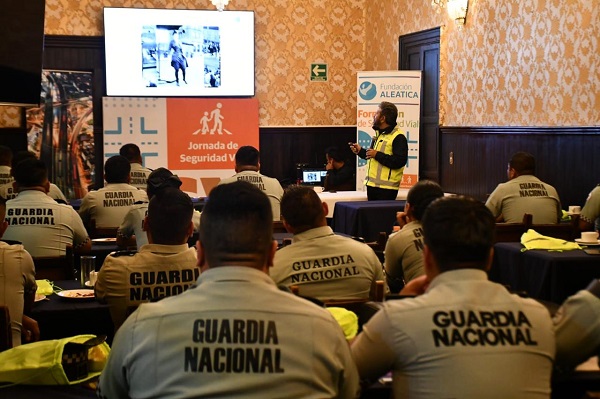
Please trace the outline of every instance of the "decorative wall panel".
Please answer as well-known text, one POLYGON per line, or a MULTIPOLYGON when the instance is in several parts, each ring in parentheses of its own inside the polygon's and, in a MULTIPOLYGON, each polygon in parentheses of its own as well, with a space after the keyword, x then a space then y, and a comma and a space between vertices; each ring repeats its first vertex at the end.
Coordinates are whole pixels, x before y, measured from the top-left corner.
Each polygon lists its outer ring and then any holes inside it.
POLYGON ((487 1, 470 0, 466 26, 460 32, 446 14, 437 16, 431 9, 430 1, 407 0, 403 1, 386 0, 378 2, 366 2, 373 12, 367 13, 367 20, 380 22, 366 25, 368 38, 385 38, 383 45, 367 47, 367 68, 380 69, 397 69, 396 57, 386 55, 397 40, 397 36, 442 25, 440 49, 440 123, 449 126, 599 126, 600 120, 600 2, 593 0, 566 1, 562 0, 487 1))

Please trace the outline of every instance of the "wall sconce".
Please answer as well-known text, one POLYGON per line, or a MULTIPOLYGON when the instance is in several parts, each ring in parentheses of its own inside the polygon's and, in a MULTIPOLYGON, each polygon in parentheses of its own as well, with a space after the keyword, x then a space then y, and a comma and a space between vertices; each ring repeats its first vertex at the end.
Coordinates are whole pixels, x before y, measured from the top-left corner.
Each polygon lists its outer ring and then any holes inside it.
POLYGON ((459 30, 465 25, 466 21, 466 17, 468 6, 468 0, 447 0, 447 7, 449 16, 454 20, 459 30))
POLYGON ((230 0, 211 0, 211 3, 216 7, 218 11, 223 11, 225 6, 227 6, 229 1, 230 0))

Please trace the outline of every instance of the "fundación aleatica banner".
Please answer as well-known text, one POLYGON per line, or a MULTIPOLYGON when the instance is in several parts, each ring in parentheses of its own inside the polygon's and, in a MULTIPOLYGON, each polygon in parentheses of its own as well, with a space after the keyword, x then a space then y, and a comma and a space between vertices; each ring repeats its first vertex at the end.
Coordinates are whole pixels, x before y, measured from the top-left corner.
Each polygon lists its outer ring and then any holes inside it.
POLYGON ((145 167, 152 169, 164 166, 179 176, 183 183, 181 189, 193 196, 207 196, 209 191, 223 178, 234 175, 234 155, 241 146, 250 145, 258 148, 259 142, 258 109, 258 100, 254 98, 235 99, 225 98, 151 98, 103 97, 104 159, 118 154, 121 146, 128 143, 137 144, 141 150, 145 167))
MULTIPOLYGON (((421 87, 421 71, 362 71, 357 74, 357 141, 362 147, 369 148, 375 133, 372 127, 373 118, 377 111, 379 104, 384 101, 394 103, 398 109, 398 116, 397 121, 398 125, 408 140, 408 161, 405 167, 400 188, 411 188, 418 180, 419 156, 420 99, 421 87)), ((357 163, 357 190, 364 190, 364 180, 366 172, 366 160, 358 158, 357 163)))

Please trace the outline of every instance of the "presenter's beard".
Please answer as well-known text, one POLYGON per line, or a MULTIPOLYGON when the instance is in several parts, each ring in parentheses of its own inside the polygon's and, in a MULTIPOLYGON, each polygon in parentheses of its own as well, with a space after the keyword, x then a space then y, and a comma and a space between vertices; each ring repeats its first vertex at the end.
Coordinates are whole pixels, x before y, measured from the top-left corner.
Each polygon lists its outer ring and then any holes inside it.
POLYGON ((380 122, 378 121, 374 121, 372 125, 373 130, 379 130, 380 128, 380 122))

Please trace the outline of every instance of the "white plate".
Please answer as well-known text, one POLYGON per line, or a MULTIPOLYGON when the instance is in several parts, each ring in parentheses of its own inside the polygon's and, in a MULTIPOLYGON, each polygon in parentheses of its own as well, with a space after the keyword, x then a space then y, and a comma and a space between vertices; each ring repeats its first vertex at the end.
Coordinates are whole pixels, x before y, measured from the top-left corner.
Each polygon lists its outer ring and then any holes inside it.
POLYGON ((34 302, 38 302, 46 299, 46 296, 42 294, 35 294, 35 297, 34 302))
POLYGON ((94 290, 88 289, 75 289, 73 290, 64 290, 57 293, 57 295, 61 297, 66 299, 83 300, 95 299, 94 290))
POLYGON ((589 242, 584 241, 580 238, 576 239, 575 238, 575 242, 579 243, 578 244, 591 246, 594 245, 600 245, 600 240, 593 241, 589 242))
POLYGON ((92 239, 92 242, 98 244, 112 244, 116 243, 116 238, 94 238, 96 239, 92 239))
POLYGON ((91 281, 86 281, 85 284, 86 287, 90 287, 93 288, 94 286, 93 282, 92 284, 91 281))

